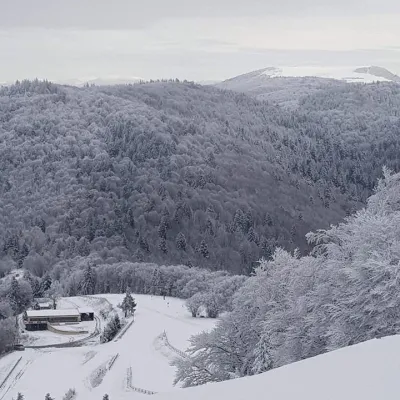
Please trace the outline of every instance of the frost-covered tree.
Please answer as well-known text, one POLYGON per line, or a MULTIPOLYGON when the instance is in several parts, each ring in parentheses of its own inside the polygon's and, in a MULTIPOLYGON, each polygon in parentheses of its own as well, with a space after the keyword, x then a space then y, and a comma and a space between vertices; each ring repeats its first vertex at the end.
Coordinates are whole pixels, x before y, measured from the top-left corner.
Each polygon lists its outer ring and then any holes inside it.
POLYGON ((179 232, 176 238, 176 248, 179 250, 186 251, 186 248, 187 244, 185 235, 181 232, 179 232))
POLYGON ((15 277, 12 277, 10 285, 8 291, 6 295, 8 300, 10 304, 13 309, 15 315, 21 313, 31 303, 32 299, 32 291, 31 287, 28 282, 22 279, 18 281, 15 277))
POLYGON ((265 372, 271 369, 273 365, 270 354, 271 349, 269 341, 267 335, 262 333, 261 337, 258 342, 254 349, 254 361, 251 368, 252 373, 257 374, 265 372))
MULTIPOLYGON (((400 330, 400 305, 396 294, 399 290, 400 227, 400 174, 394 175, 385 169, 383 179, 379 182, 376 192, 368 201, 367 207, 337 226, 308 235, 308 240, 315 244, 313 256, 301 257, 299 252, 289 253, 281 249, 276 250, 271 260, 262 260, 253 277, 249 278, 234 295, 231 312, 223 316, 214 330, 193 338, 192 357, 191 363, 181 363, 178 367, 177 379, 186 384, 197 384, 191 377, 199 373, 192 365, 201 365, 203 371, 212 369, 214 376, 225 377, 251 375, 342 347, 378 337, 398 334, 400 330), (229 337, 230 342, 223 339, 229 337)), ((202 374, 202 380, 214 381, 206 375, 202 374)))
POLYGON ((51 277, 49 273, 46 273, 43 277, 40 283, 40 296, 43 296, 45 292, 49 290, 51 286, 52 282, 52 281, 51 277))
POLYGON ((202 240, 200 244, 199 251, 202 256, 207 259, 210 255, 209 256, 208 246, 205 240, 202 240))
POLYGON ((84 271, 81 284, 81 288, 82 294, 87 295, 91 295, 95 293, 96 281, 96 277, 95 272, 91 264, 89 262, 84 271))
POLYGON ((197 317, 199 311, 202 306, 205 306, 204 295, 203 293, 196 293, 196 294, 186 301, 186 305, 187 309, 191 312, 192 317, 197 317))
POLYGON ((132 297, 130 289, 128 288, 127 292, 120 306, 123 311, 125 315, 126 318, 128 314, 133 315, 135 311, 136 307, 136 303, 133 297, 132 297))
POLYGON ((121 328, 121 322, 119 317, 118 314, 114 314, 110 319, 104 328, 102 335, 100 337, 100 342, 103 343, 110 342, 117 335, 121 328))
POLYGON ((63 397, 63 400, 75 400, 77 396, 77 393, 75 389, 74 388, 70 388, 63 397))
POLYGON ((44 295, 53 301, 53 308, 56 309, 57 307, 57 302, 59 299, 63 294, 63 289, 59 281, 52 281, 52 283, 50 289, 45 292, 44 295))

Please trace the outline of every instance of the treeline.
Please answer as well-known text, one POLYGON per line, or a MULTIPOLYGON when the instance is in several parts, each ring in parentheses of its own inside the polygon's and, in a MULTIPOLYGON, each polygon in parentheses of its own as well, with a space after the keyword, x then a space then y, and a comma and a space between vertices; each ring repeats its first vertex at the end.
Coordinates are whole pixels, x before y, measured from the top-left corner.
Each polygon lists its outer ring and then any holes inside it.
POLYGON ((121 262, 149 262, 157 264, 182 265, 229 271, 236 274, 250 274, 261 257, 270 259, 276 247, 307 252, 311 249, 304 238, 307 232, 337 222, 360 206, 370 194, 383 164, 398 170, 399 127, 400 88, 393 85, 349 86, 346 92, 340 86, 305 98, 300 109, 291 111, 242 95, 190 83, 160 82, 121 86, 75 88, 55 85, 49 82, 24 81, 0 91, 0 275, 21 266, 41 278, 61 261, 93 255, 102 259, 106 265, 121 262))
POLYGON ((188 386, 256 374, 333 350, 375 338, 400 334, 400 302, 398 294, 400 287, 399 273, 400 269, 400 174, 392 175, 385 170, 385 179, 380 181, 376 193, 369 198, 367 207, 348 218, 344 223, 308 235, 308 240, 314 244, 313 254, 305 257, 278 249, 270 261, 262 261, 254 276, 249 278, 233 297, 233 311, 222 316, 214 331, 199 334, 191 339, 190 358, 176 360, 178 370, 176 381, 188 386))
POLYGON ((18 326, 16 322, 16 316, 25 310, 30 305, 33 298, 32 288, 27 280, 23 279, 17 279, 14 275, 12 278, 0 280, 0 355, 8 351, 12 350, 14 345, 19 338, 18 326))
MULTIPOLYGON (((232 310, 232 300, 235 292, 243 285, 247 278, 243 276, 235 276, 223 271, 214 272, 206 270, 184 266, 160 266, 153 264, 124 262, 104 265, 101 258, 91 257, 82 257, 57 263, 51 273, 46 274, 41 278, 37 278, 27 271, 17 278, 9 275, 0 282, 0 347, 0 353, 10 350, 18 338, 18 331, 15 321, 15 317, 31 306, 34 297, 47 297, 56 302, 60 296, 70 296, 112 293, 133 293, 176 297, 189 300, 188 307, 194 317, 201 311, 207 316, 214 318, 218 317, 220 313, 232 310)), ((113 332, 117 332, 121 326, 119 320, 111 320, 109 329, 113 332)), ((125 312, 133 312, 135 304, 121 305, 125 312)))
POLYGON ((184 266, 159 266, 154 264, 136 263, 118 263, 110 265, 95 265, 102 260, 96 260, 92 258, 75 260, 67 264, 63 262, 55 267, 54 274, 63 284, 63 293, 68 296, 86 295, 112 293, 125 293, 131 291, 137 294, 143 294, 176 297, 176 298, 189 299, 188 308, 195 317, 202 308, 209 317, 215 318, 222 312, 232 310, 232 299, 235 292, 243 285, 247 278, 243 276, 231 275, 223 271, 214 272, 206 270, 184 266))

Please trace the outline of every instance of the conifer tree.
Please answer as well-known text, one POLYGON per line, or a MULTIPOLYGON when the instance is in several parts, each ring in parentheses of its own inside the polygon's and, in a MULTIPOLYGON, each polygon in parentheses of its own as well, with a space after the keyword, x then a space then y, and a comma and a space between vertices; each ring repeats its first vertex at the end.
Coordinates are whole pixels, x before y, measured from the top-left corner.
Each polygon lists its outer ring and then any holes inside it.
POLYGON ((19 284, 15 277, 16 276, 14 276, 11 281, 11 283, 10 290, 7 296, 12 307, 15 315, 19 314, 22 310, 22 301, 19 284))
POLYGON ((121 305, 121 308, 124 312, 126 318, 128 314, 129 314, 133 315, 135 311, 136 305, 136 303, 133 297, 132 296, 129 287, 121 305))
POLYGON ((86 266, 86 267, 84 271, 82 284, 81 285, 82 290, 82 294, 87 295, 93 295, 95 291, 96 280, 95 273, 90 263, 86 266))
POLYGON ((199 250, 203 257, 205 258, 209 258, 209 253, 207 243, 203 239, 200 245, 200 249, 199 250))
POLYGON ((176 238, 176 246, 178 250, 186 251, 187 244, 185 235, 181 232, 179 232, 176 238))
POLYGON ((159 244, 158 243, 158 248, 165 254, 169 253, 168 252, 168 250, 166 240, 165 238, 161 238, 159 244))

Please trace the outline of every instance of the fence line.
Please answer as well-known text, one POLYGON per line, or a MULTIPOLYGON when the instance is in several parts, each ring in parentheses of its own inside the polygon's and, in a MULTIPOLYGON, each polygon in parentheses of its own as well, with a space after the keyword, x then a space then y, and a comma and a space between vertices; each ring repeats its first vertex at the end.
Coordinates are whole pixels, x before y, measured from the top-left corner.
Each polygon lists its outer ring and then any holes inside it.
POLYGON ((108 365, 108 370, 110 370, 113 366, 115 362, 119 356, 119 353, 118 353, 112 357, 108 365))
POLYGON ((129 328, 130 328, 134 321, 134 319, 132 319, 129 323, 124 326, 120 332, 119 332, 114 340, 114 342, 115 342, 121 339, 125 334, 129 328))
POLYGON ((133 386, 132 381, 132 367, 129 367, 127 370, 127 387, 132 390, 139 393, 149 395, 153 395, 157 393, 157 392, 152 391, 140 388, 133 386))
POLYGON ((175 353, 181 357, 184 358, 190 358, 188 354, 173 346, 169 341, 166 331, 165 332, 165 329, 161 335, 162 340, 164 340, 165 345, 175 353))

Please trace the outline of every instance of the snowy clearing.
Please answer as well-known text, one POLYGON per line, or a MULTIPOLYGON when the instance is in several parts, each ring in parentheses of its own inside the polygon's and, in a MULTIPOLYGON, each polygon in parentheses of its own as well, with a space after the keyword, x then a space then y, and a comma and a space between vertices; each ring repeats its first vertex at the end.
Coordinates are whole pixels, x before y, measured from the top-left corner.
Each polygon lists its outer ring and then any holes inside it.
MULTIPOLYGON (((23 358, 0 391, 0 400, 10 400, 19 392, 25 394, 26 400, 42 400, 47 392, 57 399, 61 399, 68 389, 75 388, 78 394, 77 400, 102 399, 103 394, 108 393, 111 399, 132 398, 146 395, 139 390, 151 392, 179 391, 173 388, 174 368, 169 364, 174 353, 159 337, 166 331, 171 346, 179 350, 185 350, 191 335, 210 329, 214 326, 216 320, 202 319, 193 319, 186 309, 182 300, 152 296, 134 295, 138 305, 134 323, 126 329, 125 333, 107 344, 100 345, 98 337, 82 347, 62 348, 27 349, 23 352, 14 352, 0 360, 0 374, 4 376, 21 356, 23 358)), ((107 304, 111 304, 113 308, 122 301, 124 295, 98 295, 100 296, 68 298, 61 301, 64 309, 72 306, 67 302, 72 302, 77 306, 91 306, 97 312, 107 304)))

